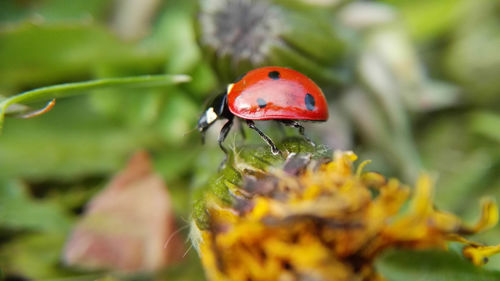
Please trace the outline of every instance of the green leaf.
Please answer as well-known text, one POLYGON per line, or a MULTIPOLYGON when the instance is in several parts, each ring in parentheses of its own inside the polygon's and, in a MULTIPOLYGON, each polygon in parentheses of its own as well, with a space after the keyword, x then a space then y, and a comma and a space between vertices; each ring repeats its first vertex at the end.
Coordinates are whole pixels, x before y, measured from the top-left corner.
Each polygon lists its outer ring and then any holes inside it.
POLYGON ((172 89, 171 94, 167 99, 159 117, 158 131, 161 133, 167 143, 173 145, 183 143, 186 138, 185 136, 187 132, 193 131, 199 110, 195 104, 190 100, 184 92, 172 89))
POLYGON ((424 251, 420 252, 412 251, 393 251, 384 256, 377 264, 377 267, 382 276, 391 281, 402 280, 406 280, 445 281, 466 281, 470 280, 479 281, 487 281, 500 280, 500 271, 490 271, 477 267, 458 255, 451 252, 437 251, 424 251))
POLYGON ((0 262, 7 275, 19 275, 25 278, 34 280, 51 279, 68 276, 71 272, 67 269, 61 268, 60 256, 64 245, 65 235, 48 233, 36 233, 16 237, 15 239, 4 245, 0 251, 0 262))
POLYGON ((96 19, 103 17, 113 4, 111 0, 75 0, 71 1, 71 5, 68 5, 68 2, 64 0, 51 0, 49 1, 44 1, 37 3, 36 8, 33 12, 46 21, 62 21, 77 20, 92 17, 96 19))
POLYGON ((38 23, 26 22, 0 27, 0 90, 6 92, 32 85, 43 85, 58 83, 55 81, 69 81, 92 76, 97 66, 108 65, 133 66, 147 64, 157 64, 165 58, 152 49, 142 50, 129 43, 121 42, 105 27, 95 23, 82 22, 76 22, 38 23))
POLYGON ((89 90, 101 89, 113 87, 114 88, 127 86, 128 87, 143 87, 162 86, 180 83, 189 81, 191 77, 184 75, 147 75, 143 76, 116 78, 101 79, 82 82, 68 83, 40 88, 28 91, 22 93, 8 98, 4 100, 0 101, 0 133, 2 128, 4 116, 6 111, 9 106, 18 103, 23 103, 51 99, 59 97, 66 97, 85 92, 89 93, 89 90))
POLYGON ((414 1, 408 0, 383 0, 392 6, 396 7, 401 14, 401 18, 405 23, 408 29, 409 34, 418 40, 424 41, 438 38, 455 27, 462 17, 463 5, 466 1, 460 0, 443 0, 439 1, 427 0, 414 1))
POLYGON ((5 124, 4 133, 0 138, 0 178, 23 178, 31 181, 62 180, 69 181, 91 175, 101 176, 115 171, 121 167, 124 161, 131 152, 139 148, 151 148, 158 140, 158 133, 146 126, 133 129, 125 128, 117 125, 116 121, 105 118, 95 112, 88 104, 87 96, 77 96, 69 99, 62 99, 52 111, 39 117, 28 120, 13 118, 5 124))
POLYGON ((179 73, 177 72, 187 73, 194 69, 198 64, 202 56, 197 43, 193 22, 194 6, 192 1, 169 1, 163 14, 159 17, 157 26, 155 32, 146 43, 159 45, 164 47, 164 51, 168 57, 165 67, 166 73, 179 73))
POLYGON ((26 2, 12 1, 0 1, 0 24, 4 22, 8 24, 16 21, 20 21, 27 18, 34 18, 45 21, 43 22, 51 21, 74 20, 91 19, 95 19, 103 17, 109 9, 112 3, 112 0, 73 0, 69 6, 67 0, 49 0, 45 1, 30 1, 26 2))
POLYGON ((0 227, 15 230, 47 231, 54 233, 67 233, 71 224, 71 220, 67 214, 58 205, 48 201, 36 201, 31 198, 25 188, 20 182, 14 181, 0 181, 0 227))
POLYGON ((480 111, 472 114, 470 120, 469 118, 469 123, 472 131, 480 135, 490 139, 495 142, 500 143, 500 114, 492 112, 486 111, 480 111))

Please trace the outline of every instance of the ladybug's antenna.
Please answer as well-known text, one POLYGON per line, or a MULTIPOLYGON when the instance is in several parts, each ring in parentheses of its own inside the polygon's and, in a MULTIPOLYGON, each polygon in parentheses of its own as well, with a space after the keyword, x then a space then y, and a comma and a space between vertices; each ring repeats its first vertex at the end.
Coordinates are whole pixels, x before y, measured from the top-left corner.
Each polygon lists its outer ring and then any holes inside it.
MULTIPOLYGON (((198 127, 195 127, 191 129, 183 134, 184 138, 185 137, 190 134, 193 133, 193 132, 198 130, 198 127)), ((203 144, 205 144, 205 132, 204 130, 200 132, 201 138, 202 145, 203 144)))
POLYGON ((195 127, 189 130, 182 135, 185 137, 190 134, 197 130, 197 129, 196 125, 195 127))

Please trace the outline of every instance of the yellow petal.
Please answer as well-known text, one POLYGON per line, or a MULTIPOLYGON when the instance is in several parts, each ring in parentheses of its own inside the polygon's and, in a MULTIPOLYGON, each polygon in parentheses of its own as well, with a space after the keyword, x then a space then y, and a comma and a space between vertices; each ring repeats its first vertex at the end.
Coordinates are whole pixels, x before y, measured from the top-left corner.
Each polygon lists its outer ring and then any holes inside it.
POLYGON ((477 224, 473 227, 473 231, 476 232, 483 231, 490 228, 494 226, 498 223, 498 207, 494 201, 490 198, 486 198, 481 201, 482 207, 482 211, 480 219, 477 224))
POLYGON ((471 260, 475 265, 480 266, 486 264, 488 261, 488 257, 498 253, 500 253, 500 245, 492 246, 475 246, 471 245, 466 247, 463 250, 463 255, 471 260))

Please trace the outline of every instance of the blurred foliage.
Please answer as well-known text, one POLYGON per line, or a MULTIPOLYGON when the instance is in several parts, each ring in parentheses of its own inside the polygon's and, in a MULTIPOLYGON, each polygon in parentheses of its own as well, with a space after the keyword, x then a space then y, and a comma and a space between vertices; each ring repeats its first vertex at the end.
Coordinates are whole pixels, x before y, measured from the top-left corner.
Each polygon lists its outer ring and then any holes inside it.
MULTIPOLYGON (((86 89, 82 95, 58 100, 54 108, 44 115, 30 119, 5 118, 0 144, 0 268, 7 280, 18 278, 50 279, 61 278, 92 280, 112 274, 111 279, 148 279, 152 276, 131 277, 114 273, 89 272, 67 267, 61 263, 60 255, 69 231, 78 219, 85 205, 125 163, 126 159, 142 147, 152 153, 155 168, 166 180, 179 224, 185 225, 191 209, 190 188, 204 186, 224 156, 216 145, 217 127, 209 132, 207 145, 201 146, 198 134, 192 132, 207 97, 225 90, 224 84, 255 66, 271 64, 293 67, 320 83, 331 105, 331 118, 327 123, 307 125, 307 132, 318 142, 340 149, 353 149, 363 159, 373 159, 372 169, 388 175, 400 177, 411 183, 422 169, 434 173, 437 180, 437 204, 439 208, 456 211, 467 220, 477 216, 470 204, 485 194, 500 196, 500 97, 499 93, 500 57, 500 4, 493 0, 314 1, 310 0, 275 1, 217 0, 122 1, 100 0, 57 0, 0 0, 0 102, 21 92, 57 84, 146 75, 183 74, 192 77, 189 83, 149 87, 109 87, 105 89, 86 89), (124 27, 118 19, 128 18, 135 28, 124 27), (249 10, 248 5, 264 5, 249 10), (149 4, 149 9, 138 8, 149 4)), ((403 253, 400 258, 388 257, 381 262, 381 271, 392 280, 405 280, 415 275, 412 258, 420 260, 419 272, 433 280, 447 280, 451 271, 460 272, 465 266, 450 255, 403 253)), ((155 274, 158 279, 198 280, 202 274, 192 252, 182 266, 155 274)), ((499 227, 478 237, 479 241, 497 243, 500 232, 499 227)), ((495 277, 500 266, 500 258, 496 257, 481 272, 495 277)), ((40 102, 24 104, 39 110, 55 93, 48 91, 40 102)), ((231 134, 226 144, 241 143, 241 137, 231 134)), ((245 143, 262 143, 251 131, 245 143)), ((261 124, 273 136, 279 135, 272 125, 261 124)))
POLYGON ((475 267, 456 253, 431 251, 420 251, 416 252, 402 251, 394 251, 387 254, 381 262, 377 266, 381 273, 389 280, 421 280, 424 275, 426 280, 452 281, 481 280, 497 280, 500 276, 499 272, 488 271, 475 267), (423 272, 431 272, 434 274, 426 274, 423 272))

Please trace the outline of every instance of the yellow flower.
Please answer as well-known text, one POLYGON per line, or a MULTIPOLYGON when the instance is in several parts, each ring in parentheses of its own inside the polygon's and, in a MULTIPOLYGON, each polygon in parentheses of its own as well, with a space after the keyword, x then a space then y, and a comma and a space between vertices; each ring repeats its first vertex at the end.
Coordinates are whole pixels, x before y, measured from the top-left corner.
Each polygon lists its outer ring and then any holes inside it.
POLYGON ((356 171, 353 164, 357 157, 351 152, 336 152, 333 161, 313 160, 299 155, 289 157, 283 169, 269 168, 266 173, 261 170, 249 171, 247 167, 241 172, 244 176, 243 184, 233 188, 240 190, 232 206, 224 206, 214 199, 206 204, 209 219, 208 227, 201 229, 194 226, 194 238, 209 280, 384 280, 375 271, 373 261, 384 250, 393 247, 403 247, 411 249, 436 248, 446 249, 447 241, 456 241, 467 244, 462 253, 477 265, 484 264, 488 256, 500 252, 500 246, 483 246, 465 239, 460 235, 476 233, 491 227, 498 222, 498 208, 491 200, 484 200, 481 218, 475 226, 467 226, 455 215, 437 210, 433 206, 433 188, 431 180, 426 174, 421 176, 412 194, 410 188, 393 179, 387 179, 377 173, 361 171, 366 163, 362 163, 356 171), (295 168, 287 170, 287 164, 295 168))

